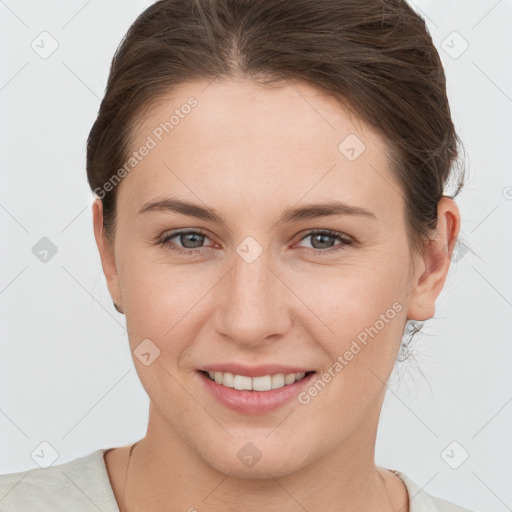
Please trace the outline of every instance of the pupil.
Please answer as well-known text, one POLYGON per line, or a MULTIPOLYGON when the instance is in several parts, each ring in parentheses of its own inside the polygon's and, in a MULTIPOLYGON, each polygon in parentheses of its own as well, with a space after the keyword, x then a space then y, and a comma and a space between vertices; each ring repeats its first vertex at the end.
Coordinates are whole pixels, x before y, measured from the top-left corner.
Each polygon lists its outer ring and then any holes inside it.
MULTIPOLYGON (((200 246, 201 238, 202 237, 204 237, 204 235, 200 235, 193 233, 188 233, 190 234, 181 235, 181 241, 183 245, 187 248, 195 248, 199 246, 200 246), (186 244, 187 243, 183 244, 183 240, 185 240, 187 239, 183 237, 197 237, 196 244, 191 247, 186 244)), ((191 242, 194 243, 194 241, 191 242)))
MULTIPOLYGON (((321 234, 317 235, 314 235, 313 238, 314 239, 315 237, 321 239, 326 239, 333 238, 329 235, 321 234)), ((319 242, 322 243, 326 243, 325 241, 323 242, 319 242)), ((327 246, 328 247, 330 247, 328 243, 327 246)))

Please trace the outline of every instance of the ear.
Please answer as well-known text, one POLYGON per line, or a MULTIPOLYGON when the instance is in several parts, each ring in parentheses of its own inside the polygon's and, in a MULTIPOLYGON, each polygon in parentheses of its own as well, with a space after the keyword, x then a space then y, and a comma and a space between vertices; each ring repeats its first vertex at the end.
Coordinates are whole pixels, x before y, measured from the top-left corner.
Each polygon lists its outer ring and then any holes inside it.
POLYGON ((94 234, 101 260, 103 270, 106 280, 108 289, 113 301, 122 307, 122 301, 121 290, 115 260, 114 248, 107 237, 103 225, 103 209, 101 199, 96 199, 92 205, 94 234))
POLYGON ((407 318, 422 321, 433 317, 435 313, 435 301, 443 288, 448 272, 452 255, 460 230, 460 215, 457 205, 453 199, 443 196, 438 203, 437 213, 438 217, 434 239, 427 243, 423 254, 419 257, 414 279, 411 284, 412 290, 408 307, 407 318))

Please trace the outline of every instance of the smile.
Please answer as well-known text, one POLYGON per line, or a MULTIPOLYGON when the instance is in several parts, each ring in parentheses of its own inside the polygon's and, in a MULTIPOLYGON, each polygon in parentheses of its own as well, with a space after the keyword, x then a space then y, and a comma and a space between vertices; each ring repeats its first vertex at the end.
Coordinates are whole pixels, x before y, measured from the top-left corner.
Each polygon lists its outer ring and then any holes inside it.
POLYGON ((293 384, 298 381, 302 380, 306 376, 315 372, 310 372, 292 373, 288 374, 280 373, 255 377, 252 377, 230 373, 216 372, 211 371, 209 372, 201 372, 209 376, 208 377, 213 381, 220 385, 238 390, 261 391, 268 391, 281 388, 293 384))

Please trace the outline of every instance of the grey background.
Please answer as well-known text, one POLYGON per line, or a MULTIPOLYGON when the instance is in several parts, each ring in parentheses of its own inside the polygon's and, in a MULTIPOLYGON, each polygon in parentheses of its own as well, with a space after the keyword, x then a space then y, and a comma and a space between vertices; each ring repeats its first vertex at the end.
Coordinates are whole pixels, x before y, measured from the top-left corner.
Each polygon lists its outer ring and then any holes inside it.
MULTIPOLYGON (((113 52, 128 27, 151 1, 0 1, 0 27, 3 41, 0 74, 1 158, 0 219, 3 245, 0 281, 1 346, 0 371, 0 474, 38 467, 32 455, 44 441, 54 447, 57 465, 98 449, 130 443, 146 434, 148 399, 138 379, 129 353, 123 316, 115 312, 106 287, 92 230, 92 196, 85 176, 85 143, 103 93, 113 52), (54 40, 59 46, 53 54, 42 59, 41 52, 50 50, 54 40)), ((478 511, 497 512, 512 510, 512 385, 510 332, 512 325, 512 274, 510 270, 512 203, 512 185, 510 141, 512 112, 511 38, 512 0, 410 1, 426 20, 445 67, 454 122, 467 150, 468 183, 457 200, 462 214, 462 238, 476 253, 466 252, 460 244, 434 318, 428 322, 416 344, 415 359, 398 364, 390 383, 377 440, 376 458, 380 465, 401 470, 429 492, 478 511)))

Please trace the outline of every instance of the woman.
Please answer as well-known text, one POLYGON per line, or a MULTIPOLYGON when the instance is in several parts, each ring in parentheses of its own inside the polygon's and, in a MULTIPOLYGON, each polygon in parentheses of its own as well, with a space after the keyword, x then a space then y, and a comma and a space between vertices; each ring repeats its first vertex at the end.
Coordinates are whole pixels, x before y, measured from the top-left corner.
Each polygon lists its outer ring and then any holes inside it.
MULTIPOLYGON (((442 65, 423 20, 402 0, 161 0, 150 7, 133 23, 113 60, 106 93, 87 143, 88 181, 97 198, 93 205, 94 231, 108 288, 118 312, 125 314, 134 363, 151 403, 147 435, 133 445, 102 450, 63 465, 30 471, 2 503, 5 510, 98 510, 120 512, 174 510, 284 511, 293 510, 408 512, 465 510, 424 492, 403 473, 374 465, 375 439, 387 380, 393 368, 408 322, 431 319, 448 271, 460 227, 460 215, 454 199, 444 193, 459 143, 450 114, 442 65)), ((0 477, 7 487, 20 478, 17 474, 0 477)))

